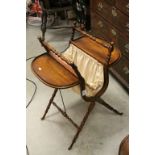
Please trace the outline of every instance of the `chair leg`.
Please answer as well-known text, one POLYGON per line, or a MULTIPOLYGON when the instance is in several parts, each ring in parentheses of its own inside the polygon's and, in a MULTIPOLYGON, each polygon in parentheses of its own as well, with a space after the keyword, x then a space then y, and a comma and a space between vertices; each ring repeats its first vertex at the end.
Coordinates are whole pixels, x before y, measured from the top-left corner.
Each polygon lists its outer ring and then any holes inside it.
POLYGON ((95 102, 91 102, 88 108, 88 110, 83 119, 79 127, 77 132, 74 137, 71 144, 68 149, 69 150, 71 150, 79 135, 79 134, 83 128, 86 122, 86 120, 87 120, 89 115, 93 109, 95 105, 95 102))
POLYGON ((48 104, 43 116, 41 119, 42 120, 44 120, 47 113, 53 101, 56 94, 58 90, 57 88, 56 88, 53 93, 51 98, 48 104))
POLYGON ((115 109, 104 101, 103 99, 99 98, 97 100, 98 104, 99 103, 107 108, 115 113, 119 115, 123 115, 123 113, 118 111, 118 110, 115 109))
POLYGON ((44 42, 45 38, 46 27, 47 21, 47 12, 45 11, 43 11, 42 16, 42 22, 41 27, 42 35, 42 39, 44 42))

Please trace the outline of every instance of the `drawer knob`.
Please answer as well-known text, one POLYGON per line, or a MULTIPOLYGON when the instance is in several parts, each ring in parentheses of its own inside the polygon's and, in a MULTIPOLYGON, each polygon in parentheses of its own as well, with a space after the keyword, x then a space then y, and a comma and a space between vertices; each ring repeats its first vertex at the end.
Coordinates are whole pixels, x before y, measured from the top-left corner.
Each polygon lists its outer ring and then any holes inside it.
POLYGON ((113 29, 111 29, 111 33, 115 36, 117 35, 116 31, 113 29))
POLYGON ((98 10, 102 10, 103 6, 102 2, 99 2, 97 6, 98 6, 98 10))
POLYGON ((129 8, 129 4, 127 4, 126 6, 127 10, 129 8))
POLYGON ((117 12, 115 7, 113 7, 112 10, 112 14, 115 18, 117 16, 117 12))
POLYGON ((103 28, 103 23, 100 19, 100 21, 98 21, 97 25, 101 28, 103 28))
POLYGON ((124 69, 123 70, 125 74, 129 74, 129 70, 127 66, 126 66, 122 68, 124 69))
POLYGON ((129 44, 127 44, 123 47, 125 47, 125 50, 128 54, 129 52, 129 44))

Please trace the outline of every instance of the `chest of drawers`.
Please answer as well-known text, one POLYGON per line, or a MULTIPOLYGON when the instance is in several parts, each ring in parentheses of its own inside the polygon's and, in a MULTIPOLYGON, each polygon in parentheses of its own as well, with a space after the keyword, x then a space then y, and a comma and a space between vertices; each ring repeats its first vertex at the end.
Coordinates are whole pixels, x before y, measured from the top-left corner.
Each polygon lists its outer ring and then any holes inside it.
POLYGON ((122 56, 120 62, 110 69, 111 72, 122 85, 128 90, 129 88, 129 1, 127 0, 91 0, 90 6, 91 18, 91 30, 94 35, 98 37, 106 39, 108 41, 113 41, 117 47, 121 50, 122 56))

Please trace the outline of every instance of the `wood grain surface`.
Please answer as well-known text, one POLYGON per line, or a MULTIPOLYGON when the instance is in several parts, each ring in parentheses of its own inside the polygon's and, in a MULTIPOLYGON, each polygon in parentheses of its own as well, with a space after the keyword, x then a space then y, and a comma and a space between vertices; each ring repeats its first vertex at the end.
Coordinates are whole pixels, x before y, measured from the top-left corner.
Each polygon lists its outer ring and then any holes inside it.
POLYGON ((56 88, 65 88, 77 85, 78 83, 79 85, 79 81, 77 77, 69 71, 52 57, 48 54, 46 53, 39 56, 35 59, 33 61, 31 65, 33 71, 38 78, 44 83, 49 86, 56 88))

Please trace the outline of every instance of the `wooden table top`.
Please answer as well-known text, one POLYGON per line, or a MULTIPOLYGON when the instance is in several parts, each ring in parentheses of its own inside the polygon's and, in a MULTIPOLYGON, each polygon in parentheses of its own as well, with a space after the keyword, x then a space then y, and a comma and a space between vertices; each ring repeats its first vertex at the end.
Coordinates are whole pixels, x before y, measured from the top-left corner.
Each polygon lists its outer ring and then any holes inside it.
POLYGON ((79 84, 79 81, 77 77, 70 72, 59 63, 53 58, 48 54, 46 53, 39 56, 33 60, 31 65, 32 69, 35 74, 42 82, 51 87, 58 88, 68 88, 79 84))
MULTIPOLYGON (((104 63, 104 59, 106 59, 109 52, 108 53, 108 49, 101 45, 102 44, 97 43, 93 40, 88 37, 82 37, 79 39, 75 39, 77 40, 72 41, 72 45, 73 44, 82 50, 86 53, 93 57, 101 63, 103 64, 104 63)), ((120 50, 118 48, 114 47, 114 49, 111 54, 111 57, 109 65, 113 65, 114 63, 118 61, 121 56, 120 50)))

